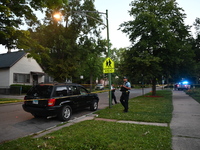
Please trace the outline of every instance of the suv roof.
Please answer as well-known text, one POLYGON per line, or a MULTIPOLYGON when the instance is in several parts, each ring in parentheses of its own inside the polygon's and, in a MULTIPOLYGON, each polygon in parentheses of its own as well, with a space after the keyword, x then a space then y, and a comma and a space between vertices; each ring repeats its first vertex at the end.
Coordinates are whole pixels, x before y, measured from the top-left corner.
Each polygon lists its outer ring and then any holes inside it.
MULTIPOLYGON (((53 86, 58 85, 79 85, 80 87, 80 84, 74 83, 40 83, 37 85, 49 85, 53 86)), ((81 84, 81 86, 82 86, 82 85, 81 84)))

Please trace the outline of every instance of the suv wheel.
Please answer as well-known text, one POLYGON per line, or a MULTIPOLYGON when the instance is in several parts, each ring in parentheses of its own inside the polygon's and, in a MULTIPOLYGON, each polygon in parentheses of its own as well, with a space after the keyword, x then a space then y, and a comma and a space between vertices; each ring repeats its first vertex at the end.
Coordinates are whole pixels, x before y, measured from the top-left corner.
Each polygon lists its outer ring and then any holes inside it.
POLYGON ((98 103, 95 99, 91 104, 90 106, 90 110, 93 111, 97 110, 98 108, 98 103))
POLYGON ((41 116, 37 114, 33 113, 30 113, 36 118, 40 118, 41 116))
POLYGON ((71 118, 72 112, 72 110, 70 106, 68 105, 64 105, 60 111, 58 115, 58 118, 63 121, 67 121, 71 118))

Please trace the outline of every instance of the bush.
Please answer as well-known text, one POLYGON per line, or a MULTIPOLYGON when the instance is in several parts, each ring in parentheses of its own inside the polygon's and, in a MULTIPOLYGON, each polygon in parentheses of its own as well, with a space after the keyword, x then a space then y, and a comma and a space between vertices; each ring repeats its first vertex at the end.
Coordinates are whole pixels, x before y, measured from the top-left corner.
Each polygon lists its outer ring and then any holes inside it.
POLYGON ((197 101, 198 102, 200 103, 200 88, 196 88, 188 90, 187 89, 186 94, 187 94, 197 101))
POLYGON ((13 84, 11 85, 10 86, 11 92, 12 94, 16 94, 27 93, 28 91, 32 86, 33 85, 25 85, 17 84, 13 84))
POLYGON ((200 84, 194 84, 190 86, 194 87, 192 88, 200 88, 200 84))

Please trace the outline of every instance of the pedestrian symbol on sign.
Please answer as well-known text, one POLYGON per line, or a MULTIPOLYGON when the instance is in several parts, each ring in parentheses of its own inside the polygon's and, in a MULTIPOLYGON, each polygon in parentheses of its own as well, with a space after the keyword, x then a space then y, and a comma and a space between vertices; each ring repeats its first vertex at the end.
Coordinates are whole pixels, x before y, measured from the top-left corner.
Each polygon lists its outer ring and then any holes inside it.
POLYGON ((112 61, 111 63, 110 58, 107 62, 106 60, 106 65, 107 67, 111 67, 112 61))

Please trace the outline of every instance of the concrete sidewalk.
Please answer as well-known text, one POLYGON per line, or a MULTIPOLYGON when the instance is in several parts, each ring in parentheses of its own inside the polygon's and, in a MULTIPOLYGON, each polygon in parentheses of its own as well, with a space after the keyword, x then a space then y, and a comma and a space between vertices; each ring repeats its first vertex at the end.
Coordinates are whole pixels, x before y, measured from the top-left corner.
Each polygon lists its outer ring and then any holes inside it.
POLYGON ((6 95, 0 94, 0 98, 5 98, 18 99, 23 100, 25 95, 6 95))
POLYGON ((182 91, 173 91, 173 105, 174 107, 172 120, 170 124, 170 126, 172 133, 172 146, 173 150, 200 150, 200 104, 193 99, 182 91))

